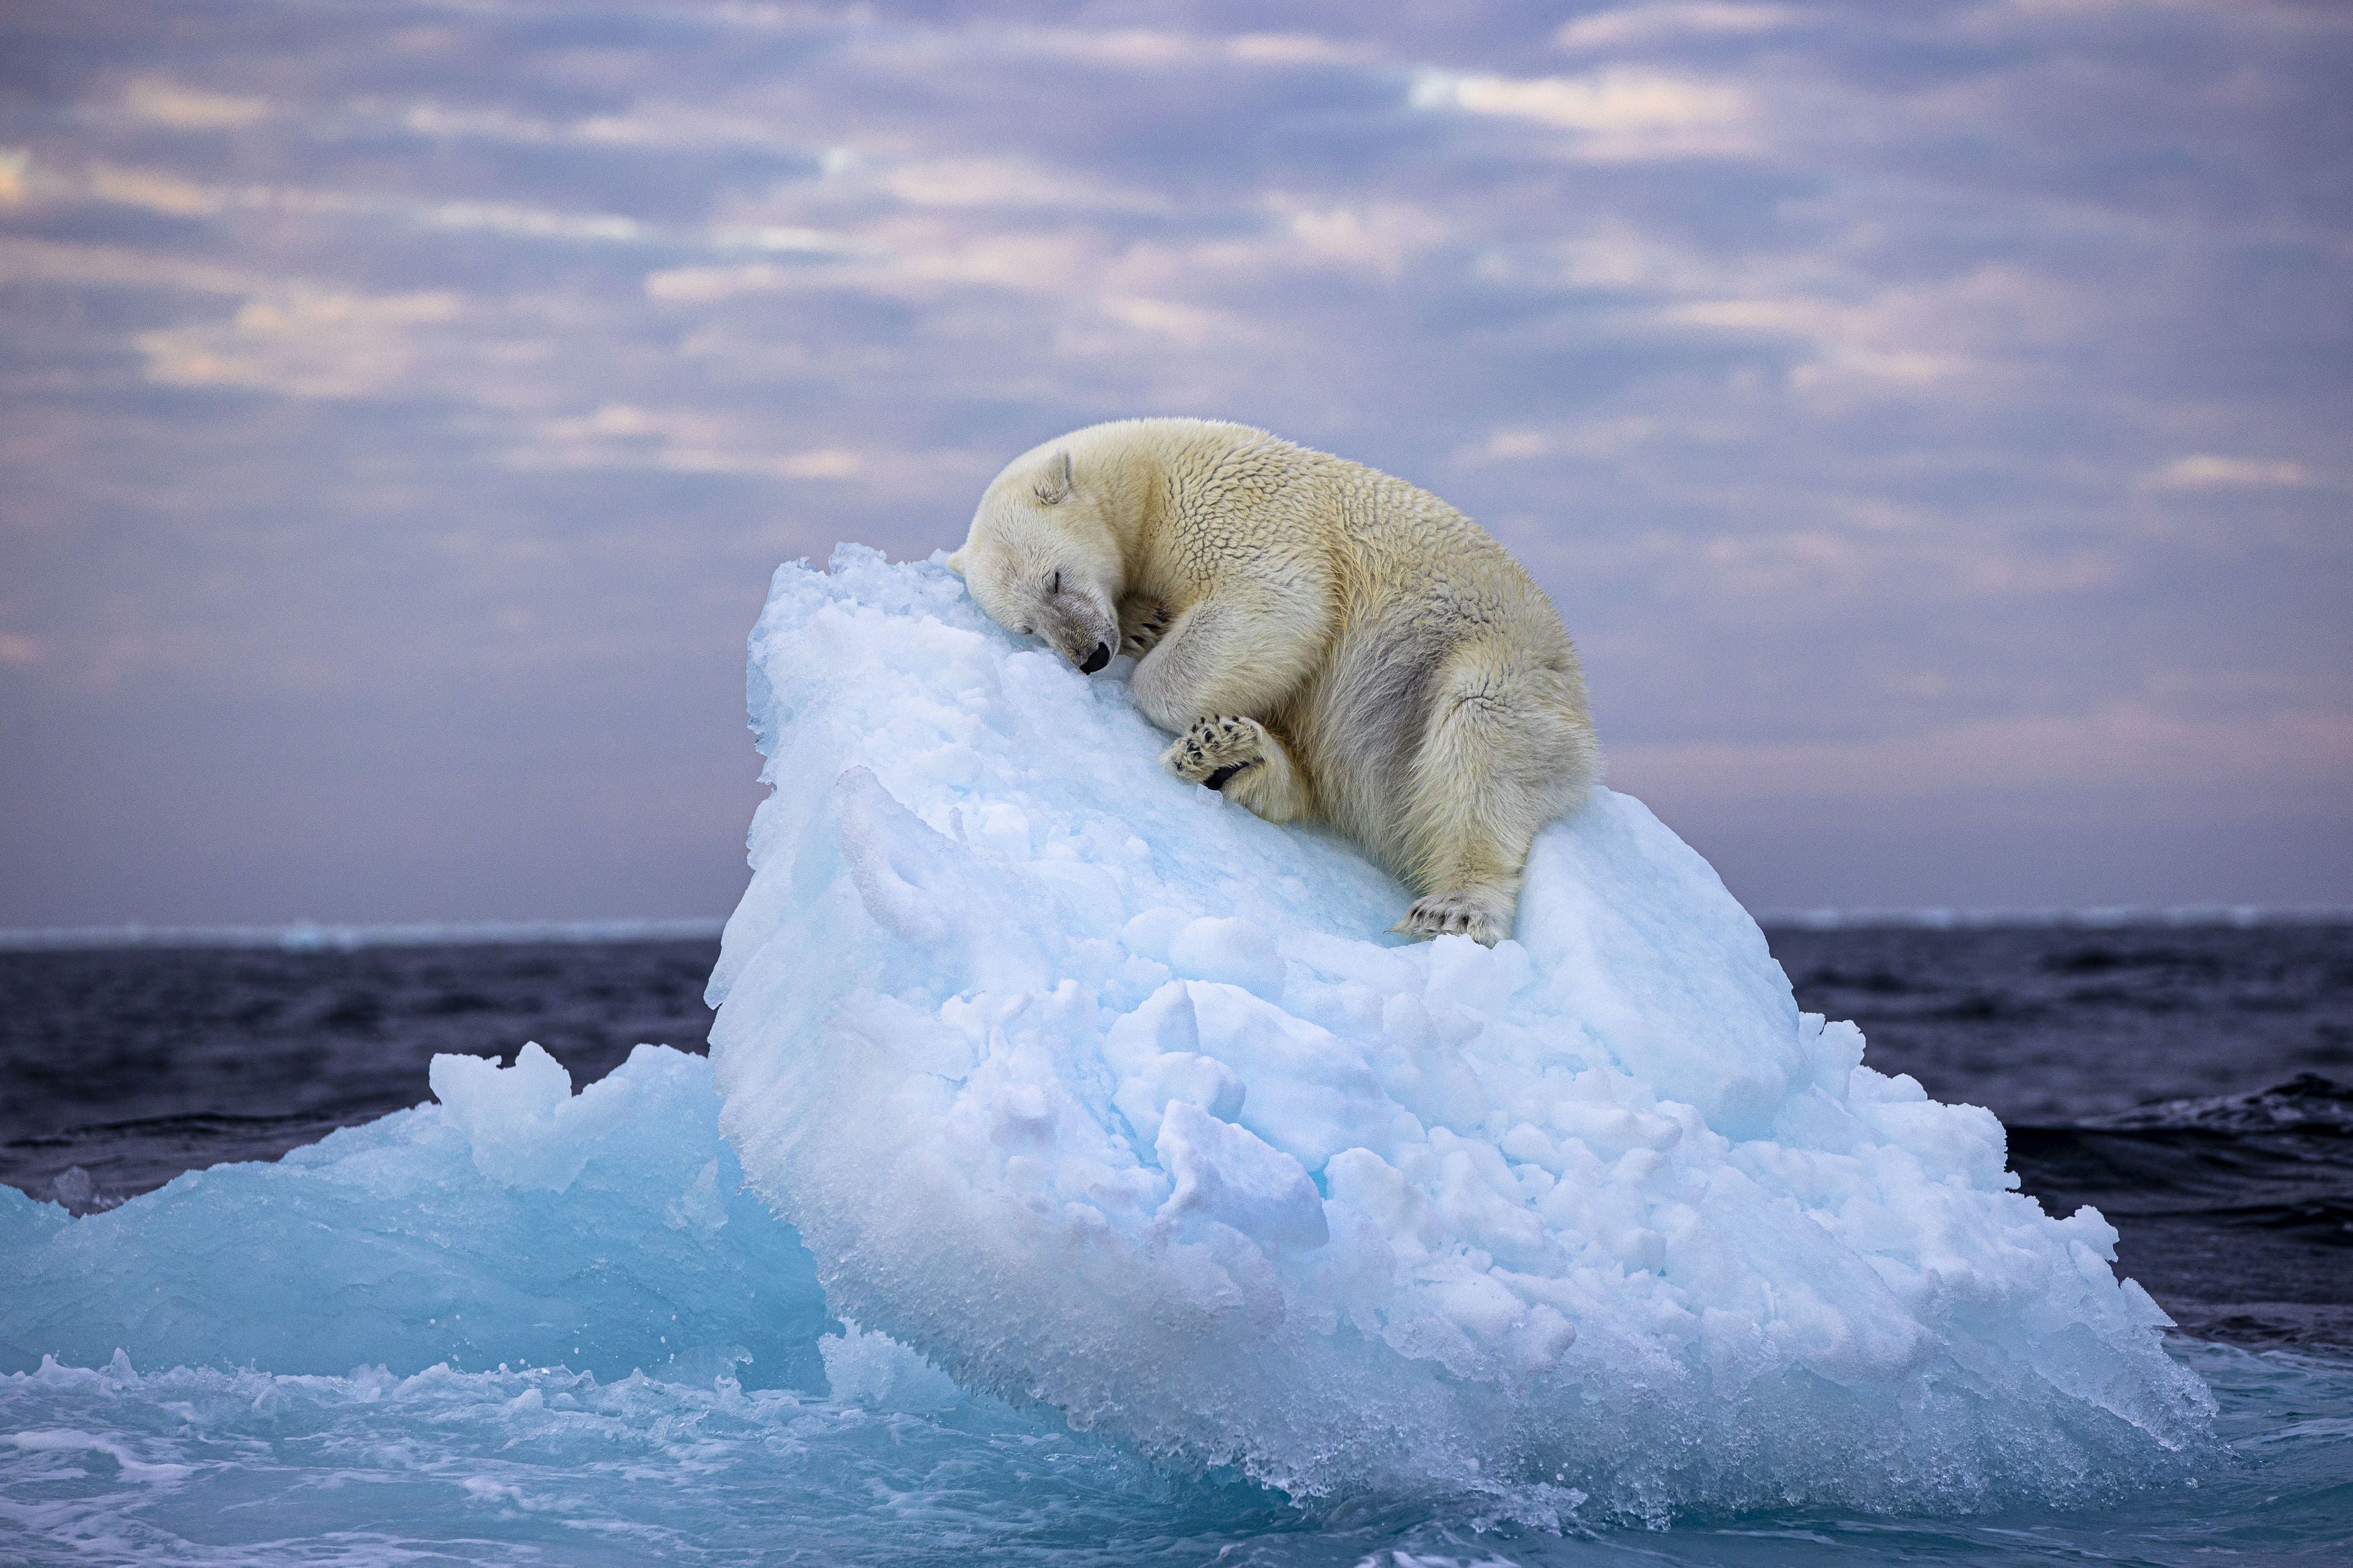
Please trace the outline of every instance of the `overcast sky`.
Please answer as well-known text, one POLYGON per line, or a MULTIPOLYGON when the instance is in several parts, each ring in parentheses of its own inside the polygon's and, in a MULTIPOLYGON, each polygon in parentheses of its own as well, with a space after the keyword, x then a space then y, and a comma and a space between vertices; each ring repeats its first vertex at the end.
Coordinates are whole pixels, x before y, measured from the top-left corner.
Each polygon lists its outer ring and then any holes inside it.
POLYGON ((1235 417, 1406 476, 1469 510, 1533 567, 1585 652, 1613 784, 1642 795, 1758 907, 2353 901, 2353 9, 2329 0, 1988 0, 1984 3, 950 6, 79 0, 0 10, 0 923, 720 915, 737 896, 757 763, 743 725, 742 646, 775 564, 855 538, 911 556, 957 542, 986 479, 1029 444, 1094 419, 1158 412, 1235 417))

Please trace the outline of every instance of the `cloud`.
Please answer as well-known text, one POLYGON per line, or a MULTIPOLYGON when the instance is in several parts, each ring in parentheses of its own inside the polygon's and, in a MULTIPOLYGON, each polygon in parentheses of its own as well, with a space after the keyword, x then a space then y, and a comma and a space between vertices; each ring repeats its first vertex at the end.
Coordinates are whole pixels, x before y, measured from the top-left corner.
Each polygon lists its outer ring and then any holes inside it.
POLYGON ((1720 0, 1664 0, 1591 14, 1565 23, 1552 36, 1556 47, 1572 52, 1662 45, 1695 37, 1753 37, 1786 29, 1799 21, 1799 13, 1789 5, 1724 3, 1720 0))
POLYGON ((1379 52, 1365 44, 1335 40, 1311 34, 1289 33, 1250 33, 1234 36, 1226 41, 1226 52, 1235 60, 1247 63, 1282 66, 1314 65, 1324 66, 1363 65, 1378 59, 1379 52))
POLYGON ((866 59, 887 59, 900 66, 933 68, 965 67, 977 57, 1051 60, 1082 68, 1164 75, 1233 65, 1274 69, 1363 66, 1378 61, 1382 52, 1373 45, 1300 32, 1196 33, 1168 28, 1072 26, 1029 26, 994 23, 956 30, 912 28, 893 37, 870 37, 859 41, 858 53, 866 59))
POLYGON ((584 246, 680 248, 776 254, 821 254, 839 248, 839 238, 818 230, 786 225, 750 223, 680 226, 648 221, 615 213, 556 208, 519 201, 480 200, 437 201, 399 195, 263 184, 233 185, 189 180, 170 172, 91 161, 77 179, 60 175, 33 183, 34 195, 60 203, 92 203, 137 208, 166 216, 198 219, 250 211, 389 222, 424 229, 486 232, 515 238, 584 246))
MULTIPOLYGON (((1272 278, 1348 272, 1388 281, 1453 234, 1446 221, 1408 202, 1324 205, 1288 192, 1269 192, 1221 216, 1220 232, 1137 238, 1032 203, 933 203, 927 187, 903 204, 895 179, 869 185, 892 201, 860 221, 845 221, 826 239, 829 248, 792 264, 765 261, 664 268, 645 276, 646 296, 673 308, 707 308, 765 294, 834 296, 844 290, 944 310, 946 301, 980 294, 1023 297, 1050 310, 1053 327, 1071 351, 1097 355, 1110 346, 1103 332, 1124 326, 1147 338, 1232 349, 1280 334, 1280 323, 1261 307, 1232 308, 1224 298, 1265 287, 1272 278)), ((1037 190, 1058 189, 1052 175, 1039 171, 1037 190)))
POLYGON ((806 280, 802 269, 765 262, 724 266, 707 266, 668 268, 650 273, 643 280, 644 290, 651 300, 674 304, 712 304, 745 295, 781 291, 806 280))
POLYGON ((417 360, 417 328, 454 324, 462 313, 459 297, 446 290, 372 297, 299 289, 247 302, 226 322, 163 329, 133 335, 132 343, 147 359, 146 376, 157 384, 195 387, 234 387, 299 398, 353 398, 390 390, 404 379, 417 360))
POLYGON ((2312 470, 2301 462, 2284 459, 2260 459, 2195 453, 2176 458, 2142 476, 2137 482, 2144 489, 2186 490, 2254 488, 2305 488, 2316 483, 2312 470))
POLYGON ((1748 529, 1690 541, 1672 536, 1657 540, 1663 569, 1683 576, 1702 597, 1713 596, 1771 613, 1795 600, 1862 602, 1897 593, 1916 605, 1976 598, 2026 598, 2066 595, 2115 580, 2118 570, 2113 552, 2089 548, 2025 549, 2011 542, 1973 538, 1936 527, 1934 518, 1907 517, 1892 509, 1879 509, 1876 517, 1825 520, 1816 526, 1782 530, 1748 529))
POLYGON ((1219 311, 1174 301, 1144 298, 1113 298, 1103 301, 1102 311, 1113 321, 1148 335, 1164 338, 1193 348, 1215 343, 1237 346, 1254 333, 1249 324, 1219 311))
POLYGON ((1125 212, 1166 211, 1167 201, 1154 192, 1106 184, 1093 178, 1042 168, 1023 160, 954 157, 932 160, 911 160, 879 171, 872 179, 877 188, 901 202, 918 207, 1017 209, 1073 209, 1125 212))
POLYGON ((2304 789, 2326 786, 2353 771, 2353 717, 2334 711, 2289 710, 2246 716, 2205 716, 2169 712, 2150 703, 2126 700, 2077 714, 2016 715, 1953 724, 1918 733, 1831 741, 1624 742, 1612 748, 1613 769, 1679 793, 1715 797, 1737 796, 1755 804, 1801 799, 1886 805, 1968 795, 2013 797, 2041 792, 2084 793, 2184 791, 2200 799, 2284 784, 2304 789))
POLYGON ((714 152, 756 151, 818 165, 825 151, 782 131, 773 121, 757 115, 659 100, 641 100, 617 111, 564 119, 522 113, 501 107, 453 105, 432 100, 399 100, 364 96, 345 102, 338 114, 355 129, 375 132, 389 129, 440 142, 473 142, 528 147, 714 152))
POLYGON ((1746 89, 1736 83, 1630 67, 1614 67, 1583 76, 1524 78, 1427 69, 1415 75, 1408 99, 1412 108, 1526 122, 1569 134, 1564 149, 1571 155, 1599 163, 1635 163, 1700 157, 1743 157, 1759 152, 1756 109, 1746 89))
POLYGON ((1509 426, 1491 431, 1483 441, 1459 453, 1457 460, 1469 463, 1505 463, 1561 457, 1592 459, 1609 458, 1661 435, 1663 426, 1658 419, 1639 416, 1588 420, 1553 427, 1509 426))
POLYGON ((0 282, 35 282, 90 289, 181 291, 206 295, 238 295, 255 292, 268 286, 268 279, 252 269, 192 257, 161 254, 127 246, 79 243, 0 235, 0 282))
POLYGON ((136 207, 164 216, 178 217, 204 216, 218 213, 229 205, 230 198, 219 190, 148 170, 121 167, 95 161, 85 171, 82 195, 94 201, 136 207))
POLYGON ((704 410, 607 404, 586 413, 539 420, 529 439, 505 453, 504 462, 517 470, 637 470, 687 475, 736 476, 800 483, 860 480, 872 488, 901 489, 943 471, 963 475, 972 471, 973 456, 955 450, 913 452, 843 445, 795 447, 793 422, 762 418, 744 410, 704 410))
POLYGON ((1269 246, 1265 263, 1311 267, 1333 263, 1393 279, 1417 257, 1455 237, 1451 224, 1424 207, 1406 202, 1378 200, 1344 205, 1329 205, 1284 194, 1269 197, 1267 204, 1285 227, 1287 244, 1269 246))
POLYGON ((268 100, 219 93, 154 77, 141 77, 125 85, 120 101, 121 110, 134 120, 176 131, 199 132, 241 129, 260 124, 274 113, 268 100))
POLYGON ((1655 318, 1664 324, 1716 334, 1785 340, 1799 347, 1803 356, 1786 372, 1790 388, 1809 396, 1844 399, 1884 394, 1951 393, 1966 385, 1981 395, 1984 384, 2043 357, 2056 345, 2083 341, 2096 330, 2104 312, 2096 295, 2006 264, 1988 264, 1933 279, 1884 281, 1842 268, 1821 270, 1799 291, 1689 299, 1661 306, 1655 318))

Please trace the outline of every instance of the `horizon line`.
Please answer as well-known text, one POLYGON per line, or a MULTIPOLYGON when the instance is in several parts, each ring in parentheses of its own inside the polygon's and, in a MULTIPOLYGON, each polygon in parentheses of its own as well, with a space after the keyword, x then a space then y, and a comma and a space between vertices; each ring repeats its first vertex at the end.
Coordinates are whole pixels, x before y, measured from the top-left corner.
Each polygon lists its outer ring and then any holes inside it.
POLYGON ((724 916, 480 921, 332 922, 303 920, 279 924, 220 924, 152 925, 142 922, 99 926, 0 929, 0 952, 82 951, 129 948, 275 949, 291 952, 349 951, 367 947, 597 942, 668 940, 716 940, 726 923, 724 916))
MULTIPOLYGON (((276 950, 289 952, 348 952, 372 947, 555 944, 719 939, 727 921, 724 916, 586 920, 371 922, 291 921, 280 924, 151 924, 137 922, 101 926, 0 928, 0 952, 98 951, 139 948, 276 950)), ((2173 906, 2103 905, 2063 908, 1863 907, 1771 908, 1753 912, 1760 928, 1814 931, 1886 929, 1938 930, 2026 929, 2226 928, 2353 923, 2353 905, 2271 905, 2202 903, 2173 906)))

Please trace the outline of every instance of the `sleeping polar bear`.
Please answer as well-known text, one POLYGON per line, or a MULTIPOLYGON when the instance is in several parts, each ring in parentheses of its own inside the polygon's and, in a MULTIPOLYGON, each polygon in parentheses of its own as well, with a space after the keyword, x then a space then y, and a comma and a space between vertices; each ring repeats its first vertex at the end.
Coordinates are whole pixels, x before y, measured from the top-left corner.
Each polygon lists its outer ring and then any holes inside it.
POLYGON ((950 560, 984 611, 1003 626, 1041 637, 1090 675, 1122 650, 1138 656, 1131 689, 1147 717, 1178 737, 1163 759, 1177 775, 1219 791, 1271 822, 1321 819, 1381 859, 1420 895, 1396 929, 1419 937, 1461 932, 1490 944, 1510 934, 1525 859, 1537 831, 1586 802, 1599 766, 1579 661, 1550 602, 1504 550, 1461 512, 1405 481, 1236 424, 1161 417, 1100 424, 1036 447, 1007 467, 984 493, 965 543, 950 560))

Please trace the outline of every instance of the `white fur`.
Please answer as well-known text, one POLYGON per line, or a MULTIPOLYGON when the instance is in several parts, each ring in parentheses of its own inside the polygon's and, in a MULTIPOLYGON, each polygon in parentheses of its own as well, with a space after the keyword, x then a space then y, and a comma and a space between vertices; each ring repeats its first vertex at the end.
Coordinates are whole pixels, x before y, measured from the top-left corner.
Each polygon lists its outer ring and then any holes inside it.
POLYGON ((1132 690, 1149 718, 1179 737, 1165 758, 1179 775, 1211 784, 1269 820, 1320 819, 1363 845, 1422 894, 1398 928, 1422 936, 1457 931, 1493 943, 1511 931, 1522 868, 1537 830, 1584 804, 1599 770, 1580 665, 1551 604, 1508 553, 1460 511, 1405 481, 1236 424, 1150 418, 1094 426, 1038 447, 1008 465, 985 492, 965 546, 951 558, 983 609, 1003 626, 1043 636, 1082 668, 1116 648, 1140 655, 1132 690))

